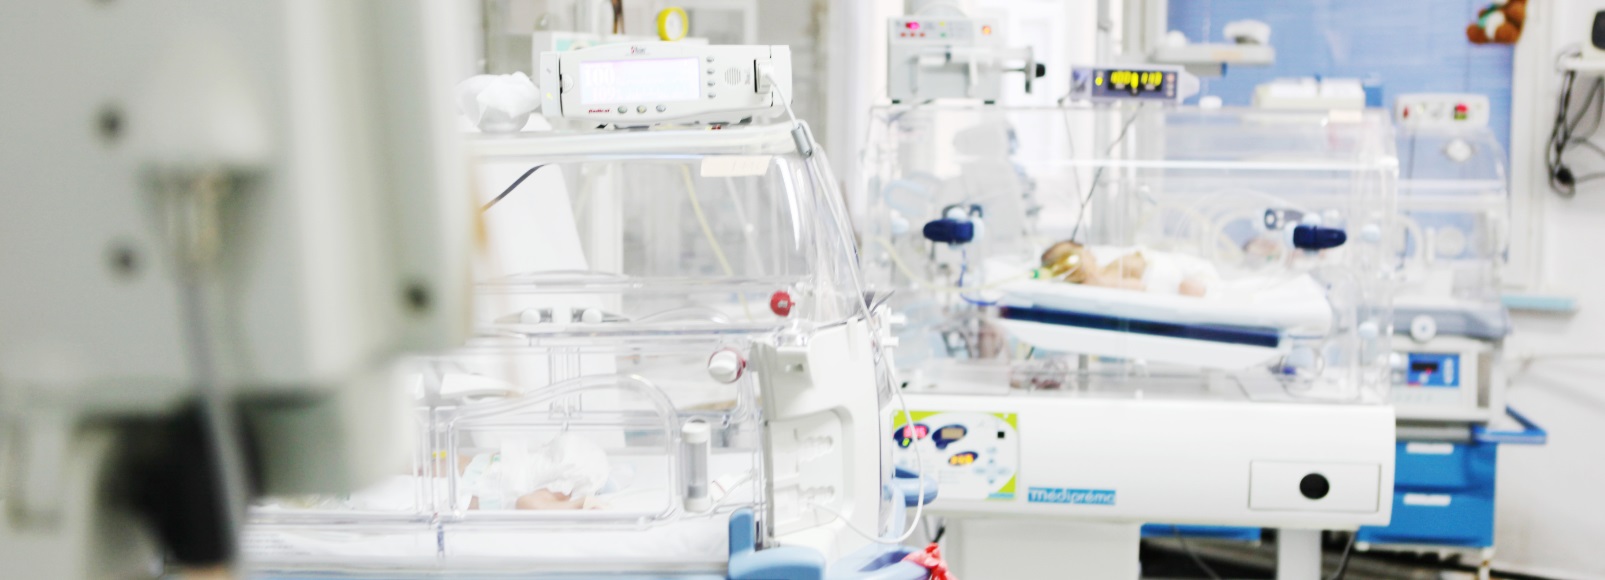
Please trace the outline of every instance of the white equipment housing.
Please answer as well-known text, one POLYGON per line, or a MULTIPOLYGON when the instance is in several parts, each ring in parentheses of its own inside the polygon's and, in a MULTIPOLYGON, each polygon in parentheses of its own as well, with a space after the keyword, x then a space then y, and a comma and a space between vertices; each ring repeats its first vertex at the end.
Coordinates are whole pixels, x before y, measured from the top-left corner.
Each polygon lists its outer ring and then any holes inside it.
MULTIPOLYGON (((466 333, 470 201, 456 195, 467 182, 451 111, 450 85, 466 76, 468 19, 451 3, 358 1, 60 3, 46 0, 10 3, 0 26, 7 81, 0 91, 0 125, 9 143, 0 154, 0 170, 9 176, 0 212, 0 387, 1 557, 10 575, 35 579, 133 577, 151 573, 164 548, 196 537, 151 539, 153 531, 128 491, 142 485, 139 425, 163 425, 217 393, 224 416, 239 413, 256 453, 261 491, 273 493, 343 492, 365 484, 404 461, 405 417, 385 386, 386 365, 400 354, 456 344, 466 333)), ((223 521, 204 539, 221 545, 203 558, 225 558, 234 536, 224 515, 248 498, 224 496, 215 506, 182 514, 193 521, 216 517, 223 521)), ((213 466, 205 452, 177 459, 213 466)), ((203 450, 211 435, 180 441, 203 450)))
POLYGON ((753 118, 769 118, 785 111, 782 99, 792 95, 790 49, 785 46, 717 46, 674 43, 612 44, 562 52, 544 52, 540 55, 538 84, 542 90, 542 113, 549 118, 631 127, 670 123, 730 124, 753 118))
POLYGON ((936 99, 969 99, 993 102, 1002 97, 1002 77, 1004 72, 1023 72, 1026 92, 1031 92, 1035 79, 1042 75, 1030 47, 1008 48, 1004 46, 1003 30, 998 19, 936 16, 906 16, 890 19, 888 26, 887 96, 895 103, 907 101, 920 102, 936 99))
POLYGON ((1392 130, 1385 116, 1157 107, 1128 102, 1094 107, 1041 109, 950 104, 879 108, 870 147, 865 261, 873 287, 896 289, 891 305, 907 318, 896 347, 913 421, 895 421, 888 436, 900 467, 935 465, 941 489, 930 510, 948 516, 948 554, 957 574, 969 576, 1137 578, 1139 533, 1143 523, 1275 527, 1290 551, 1283 563, 1296 578, 1318 572, 1318 530, 1386 524, 1392 515, 1396 416, 1389 403, 1393 257, 1381 240, 1394 225, 1397 169, 1392 130))
POLYGON ((1395 384, 1391 394, 1401 420, 1456 424, 1489 422, 1505 416, 1504 340, 1513 327, 1500 295, 1509 242, 1510 199, 1505 179, 1504 150, 1485 124, 1487 103, 1485 95, 1400 95, 1394 112, 1415 111, 1401 126, 1398 138, 1402 168, 1399 201, 1401 229, 1395 237, 1403 270, 1395 303, 1395 384))
POLYGON ((1316 111, 1339 110, 1358 110, 1366 107, 1365 90, 1360 80, 1347 78, 1283 78, 1256 85, 1252 104, 1257 108, 1279 110, 1301 110, 1316 111))

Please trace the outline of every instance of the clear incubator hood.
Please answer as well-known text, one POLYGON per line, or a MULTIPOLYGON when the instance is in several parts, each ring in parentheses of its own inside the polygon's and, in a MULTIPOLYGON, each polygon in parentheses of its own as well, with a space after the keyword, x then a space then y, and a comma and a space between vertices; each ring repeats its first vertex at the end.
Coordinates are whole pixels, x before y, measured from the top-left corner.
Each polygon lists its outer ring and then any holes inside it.
POLYGON ((414 428, 409 461, 377 485, 347 496, 275 497, 253 506, 246 555, 253 569, 270 573, 488 571, 533 574, 642 573, 722 573, 731 559, 737 509, 754 514, 763 544, 804 545, 832 558, 865 544, 842 532, 845 518, 864 530, 892 525, 875 467, 882 462, 875 435, 883 408, 881 359, 874 349, 842 206, 823 157, 799 157, 787 126, 704 130, 563 133, 481 138, 473 144, 487 183, 481 221, 485 249, 476 270, 475 338, 458 350, 408 361, 396 373, 395 388, 406 393, 414 428), (761 395, 770 383, 809 396, 807 408, 784 397, 761 395), (826 355, 835 366, 812 364, 826 355))
POLYGON ((1395 188, 1399 168, 1388 118, 1370 110, 1321 113, 1150 107, 1133 105, 1025 108, 928 105, 876 109, 865 160, 868 200, 863 244, 866 273, 876 291, 896 290, 893 303, 907 320, 899 332, 898 360, 910 384, 952 392, 1019 392, 1114 397, 1201 397, 1274 401, 1385 403, 1390 383, 1391 298, 1400 263, 1395 188))

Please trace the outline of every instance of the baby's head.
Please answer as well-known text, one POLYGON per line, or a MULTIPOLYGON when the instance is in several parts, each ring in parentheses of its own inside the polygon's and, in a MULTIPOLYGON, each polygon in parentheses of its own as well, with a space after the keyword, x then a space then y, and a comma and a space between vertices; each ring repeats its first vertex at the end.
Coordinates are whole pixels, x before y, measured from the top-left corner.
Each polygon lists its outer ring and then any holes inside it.
POLYGON ((1065 240, 1054 244, 1041 255, 1041 266, 1050 272, 1054 278, 1061 278, 1074 283, 1083 283, 1088 277, 1089 273, 1095 265, 1090 254, 1083 245, 1069 240, 1065 240))

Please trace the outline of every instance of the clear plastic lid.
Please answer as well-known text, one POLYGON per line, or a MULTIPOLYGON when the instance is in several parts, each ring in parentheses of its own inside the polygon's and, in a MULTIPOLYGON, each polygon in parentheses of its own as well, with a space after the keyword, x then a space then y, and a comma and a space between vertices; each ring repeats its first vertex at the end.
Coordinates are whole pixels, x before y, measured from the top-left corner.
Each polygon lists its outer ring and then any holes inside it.
POLYGON ((256 568, 278 572, 478 570, 554 574, 652 572, 723 573, 728 561, 729 514, 743 506, 767 517, 757 370, 748 367, 756 349, 808 338, 863 312, 854 254, 844 234, 842 208, 822 155, 801 158, 785 127, 745 127, 711 131, 640 131, 483 138, 477 145, 483 180, 517 187, 486 187, 484 226, 487 252, 477 269, 476 338, 454 353, 409 361, 396 382, 417 419, 410 464, 366 490, 341 497, 270 498, 254 508, 246 555, 256 568))
POLYGON ((994 390, 1000 376, 1018 388, 1129 396, 1137 392, 1316 401, 1383 402, 1389 385, 1390 283, 1398 264, 1383 242, 1394 229, 1397 168, 1393 134, 1385 116, 1374 112, 1315 113, 1144 107, 1022 108, 925 106, 878 109, 867 159, 869 207, 864 261, 876 288, 894 288, 908 322, 900 338, 898 362, 926 384, 994 390), (979 374, 954 369, 987 360, 979 374))
POLYGON ((1399 207, 1402 215, 1398 231, 1391 239, 1405 273, 1399 297, 1401 307, 1450 302, 1497 303, 1502 282, 1500 275, 1509 255, 1510 209, 1504 151, 1489 128, 1450 128, 1403 128, 1397 137, 1400 160, 1399 207))
POLYGON ((858 312, 850 285, 855 266, 825 197, 836 193, 819 156, 802 158, 784 127, 744 127, 719 130, 645 131, 602 135, 554 133, 537 137, 481 140, 482 180, 511 184, 527 172, 527 177, 483 212, 489 251, 479 270, 478 322, 502 334, 681 332, 719 329, 738 333, 779 327, 791 323, 832 323, 858 312))
POLYGON ((761 444, 756 381, 743 367, 753 344, 721 333, 664 337, 551 338, 541 347, 468 348, 452 354, 409 361, 401 371, 397 387, 409 390, 417 425, 411 462, 375 485, 350 495, 268 499, 254 509, 247 554, 258 567, 277 570, 308 570, 528 568, 577 572, 604 562, 623 569, 669 566, 716 570, 727 560, 727 520, 734 509, 762 505, 761 444))

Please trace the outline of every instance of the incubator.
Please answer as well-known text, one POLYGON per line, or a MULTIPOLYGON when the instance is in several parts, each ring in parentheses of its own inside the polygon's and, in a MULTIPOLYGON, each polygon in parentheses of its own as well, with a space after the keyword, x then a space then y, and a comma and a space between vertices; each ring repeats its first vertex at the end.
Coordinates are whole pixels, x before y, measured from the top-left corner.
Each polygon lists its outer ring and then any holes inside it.
POLYGON ((1389 242, 1403 266, 1394 315, 1396 335, 1395 386, 1391 396, 1403 419, 1485 422, 1503 415, 1504 374, 1501 365, 1503 340, 1511 330, 1508 312, 1500 300, 1501 274, 1508 257, 1510 207, 1504 171, 1504 152, 1490 130, 1482 127, 1405 127, 1399 134, 1401 173, 1399 202, 1400 224, 1389 242))
POLYGON ((1394 223, 1395 156, 1387 120, 1376 115, 1212 111, 1130 106, 1063 109, 895 108, 877 112, 879 137, 872 140, 867 267, 876 286, 898 290, 897 303, 909 320, 900 333, 900 361, 928 383, 1124 395, 1196 395, 1269 401, 1386 402, 1389 387, 1390 285, 1396 266, 1384 242, 1394 223))
POLYGON ((902 531, 902 495, 892 496, 890 465, 877 445, 880 422, 891 411, 878 323, 863 295, 837 192, 822 155, 797 155, 789 126, 484 136, 472 143, 490 192, 481 211, 487 248, 476 270, 475 338, 455 352, 409 361, 395 384, 411 395, 416 429, 412 462, 375 487, 344 497, 276 498, 254 508, 249 555, 259 569, 285 574, 315 570, 496 571, 549 574, 640 573, 754 577, 771 565, 830 567, 833 577, 847 577, 875 563, 861 556, 880 549, 865 536, 902 531))
POLYGON ((942 492, 928 510, 944 518, 944 551, 959 576, 1137 578, 1140 531, 1145 523, 1280 528, 1281 565, 1300 578, 1318 573, 1318 530, 1385 524, 1390 518, 1395 431, 1392 407, 1392 295, 1401 264, 1389 237, 1397 232, 1395 139, 1386 117, 1372 112, 1311 113, 1189 109, 1125 102, 1051 109, 944 105, 879 108, 868 146, 863 260, 872 289, 892 292, 891 307, 901 315, 896 352, 912 416, 884 433, 899 465, 932 464, 942 492))

